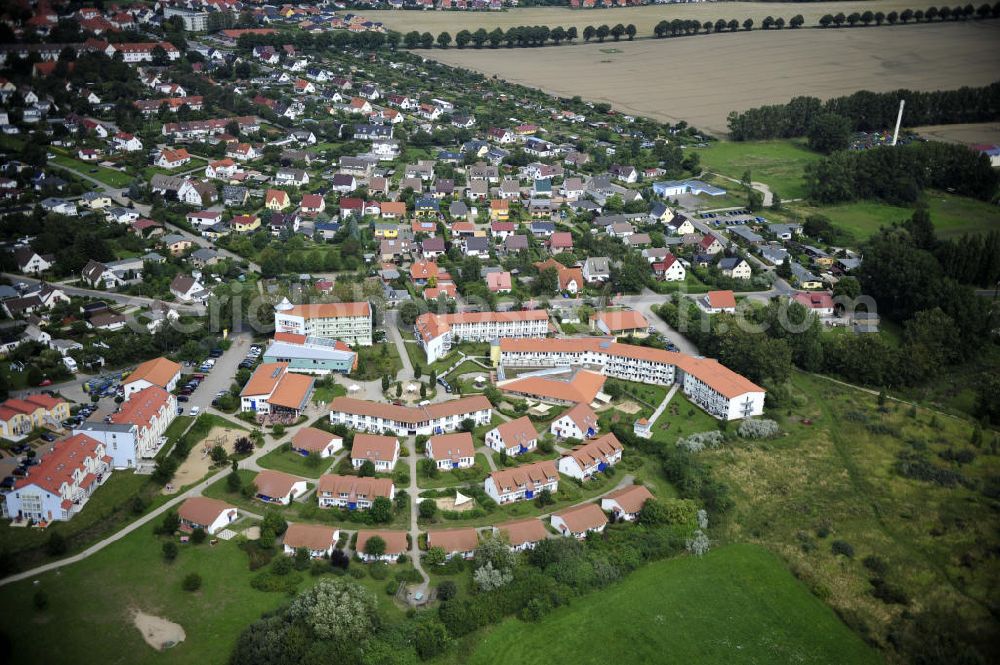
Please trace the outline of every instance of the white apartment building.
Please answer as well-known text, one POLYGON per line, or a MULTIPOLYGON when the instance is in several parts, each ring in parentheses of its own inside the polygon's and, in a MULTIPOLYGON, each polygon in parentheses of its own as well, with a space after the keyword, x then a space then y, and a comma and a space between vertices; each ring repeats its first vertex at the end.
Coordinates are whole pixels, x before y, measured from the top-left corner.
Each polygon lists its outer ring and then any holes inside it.
POLYGON ((609 466, 613 466, 621 460, 623 453, 623 447, 614 434, 609 433, 601 437, 574 448, 559 460, 558 468, 561 473, 580 480, 585 480, 604 470, 609 466))
POLYGON ((428 364, 444 356, 450 351, 452 344, 461 341, 491 342, 503 338, 520 338, 545 337, 550 331, 548 313, 544 310, 493 312, 470 312, 450 314, 440 314, 426 313, 418 317, 414 325, 415 336, 426 353, 428 364))
POLYGON ((395 494, 393 481, 388 478, 382 478, 347 476, 328 474, 320 477, 316 494, 319 508, 345 508, 349 510, 369 510, 377 497, 384 497, 390 500, 394 499, 395 494))
POLYGON ((296 334, 331 339, 337 339, 352 345, 372 346, 372 309, 368 302, 340 303, 327 303, 300 305, 293 305, 285 298, 275 309, 275 332, 296 334))
POLYGON ((14 488, 6 493, 4 504, 7 517, 17 520, 33 520, 37 522, 68 521, 82 509, 96 489, 102 485, 112 473, 111 458, 106 455, 105 445, 99 441, 84 435, 76 434, 66 439, 55 443, 51 452, 43 456, 40 463, 29 468, 27 476, 16 481, 14 488))
POLYGON ((500 504, 533 499, 537 494, 546 489, 554 494, 558 489, 559 475, 555 462, 550 460, 547 460, 493 472, 484 480, 484 490, 493 500, 500 504))
POLYGON ((471 396, 455 400, 418 407, 404 407, 346 397, 336 397, 329 403, 331 424, 341 424, 355 431, 390 434, 401 437, 421 435, 436 435, 458 430, 464 419, 471 419, 476 426, 488 424, 492 417, 492 405, 485 396, 471 396))
POLYGON ((157 386, 150 386, 131 395, 129 400, 123 403, 119 411, 109 416, 107 421, 87 421, 75 428, 72 433, 86 435, 105 444, 107 453, 115 469, 135 468, 143 460, 152 461, 165 442, 165 431, 176 417, 177 403, 176 396, 157 386))
POLYGON ((618 343, 606 338, 559 338, 555 339, 500 339, 499 344, 499 364, 503 367, 568 367, 582 365, 600 368, 605 375, 626 380, 661 385, 679 384, 684 394, 701 408, 716 418, 731 420, 761 415, 763 411, 765 390, 712 359, 692 357, 681 353, 618 343))

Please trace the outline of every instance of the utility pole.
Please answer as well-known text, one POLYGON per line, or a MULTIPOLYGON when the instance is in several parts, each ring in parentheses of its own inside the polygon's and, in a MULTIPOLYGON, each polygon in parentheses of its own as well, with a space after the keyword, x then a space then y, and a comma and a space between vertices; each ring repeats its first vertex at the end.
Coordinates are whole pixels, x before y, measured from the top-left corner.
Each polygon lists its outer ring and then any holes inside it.
POLYGON ((897 144, 898 136, 900 128, 905 104, 905 100, 901 100, 900 103, 897 119, 891 145, 894 146, 897 144))

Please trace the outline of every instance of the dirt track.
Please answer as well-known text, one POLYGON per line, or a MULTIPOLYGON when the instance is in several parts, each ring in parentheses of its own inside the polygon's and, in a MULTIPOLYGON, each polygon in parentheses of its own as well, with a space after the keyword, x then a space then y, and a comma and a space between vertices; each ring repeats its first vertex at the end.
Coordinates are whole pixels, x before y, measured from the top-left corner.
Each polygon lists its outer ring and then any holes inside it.
POLYGON ((432 50, 427 55, 447 64, 465 67, 563 96, 581 95, 586 99, 609 102, 619 110, 655 117, 665 121, 683 120, 718 135, 726 132, 726 117, 730 111, 788 101, 792 96, 807 95, 828 98, 861 90, 886 91, 902 88, 933 90, 985 84, 1000 79, 1000 20, 855 29, 760 31, 672 39, 551 47, 536 49, 432 50))

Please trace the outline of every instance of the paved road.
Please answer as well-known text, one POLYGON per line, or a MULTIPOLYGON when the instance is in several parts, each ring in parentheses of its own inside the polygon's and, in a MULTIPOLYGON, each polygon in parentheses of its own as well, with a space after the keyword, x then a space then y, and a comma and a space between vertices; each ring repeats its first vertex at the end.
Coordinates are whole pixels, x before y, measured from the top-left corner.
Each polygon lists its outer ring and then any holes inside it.
MULTIPOLYGON (((121 304, 137 307, 148 307, 158 300, 152 298, 84 288, 61 284, 57 287, 68 295, 75 296, 89 297, 112 301, 121 304)), ((169 302, 165 303, 169 308, 202 316, 205 312, 205 307, 201 305, 187 304, 169 302)), ((13 282, 21 281, 32 284, 42 281, 32 277, 8 273, 0 273, 1 276, 13 282)))
POLYGON ((414 369, 407 351, 405 341, 402 337, 398 328, 398 319, 399 315, 397 310, 390 310, 386 312, 384 324, 388 337, 396 347, 397 351, 402 363, 402 368, 397 374, 396 379, 400 381, 408 380, 414 377, 414 369))
POLYGON ((416 451, 414 438, 409 438, 407 442, 410 452, 407 458, 410 476, 410 482, 408 490, 410 497, 410 522, 409 533, 411 542, 410 557, 414 567, 420 574, 423 580, 419 586, 410 593, 410 599, 417 592, 422 594, 421 598, 426 599, 430 580, 422 565, 418 540, 420 529, 418 524, 419 490, 417 483, 417 472, 418 456, 416 451))
MULTIPOLYGON (((244 360, 251 345, 252 336, 247 331, 230 337, 231 345, 216 361, 214 368, 206 374, 206 378, 190 397, 188 402, 177 405, 185 408, 185 412, 190 412, 191 408, 197 406, 203 412, 209 408, 216 394, 220 391, 229 389, 233 382, 240 362, 244 360)), ((183 371, 193 373, 198 372, 197 367, 186 366, 183 371)), ((226 418, 231 418, 231 414, 224 414, 226 418)))

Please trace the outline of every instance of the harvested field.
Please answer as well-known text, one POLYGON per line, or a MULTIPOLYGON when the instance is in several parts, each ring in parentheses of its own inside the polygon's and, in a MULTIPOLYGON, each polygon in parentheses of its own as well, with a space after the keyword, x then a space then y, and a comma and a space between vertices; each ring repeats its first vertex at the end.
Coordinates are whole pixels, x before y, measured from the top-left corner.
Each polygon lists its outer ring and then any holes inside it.
POLYGON ((913 128, 913 131, 926 138, 948 142, 964 144, 1000 144, 1000 123, 970 123, 968 124, 924 126, 913 128))
POLYGON ((476 30, 480 27, 490 30, 497 27, 504 29, 521 25, 576 26, 580 34, 587 25, 630 23, 636 25, 638 37, 651 36, 654 27, 660 20, 686 19, 711 20, 736 18, 741 22, 747 18, 753 18, 757 27, 766 16, 783 17, 787 20, 797 14, 803 15, 807 26, 817 24, 820 17, 826 14, 861 12, 866 10, 887 12, 908 9, 925 9, 933 3, 915 3, 904 0, 851 0, 818 3, 812 2, 785 2, 778 4, 771 2, 704 2, 621 8, 585 10, 572 10, 567 7, 541 7, 521 8, 499 12, 394 11, 388 10, 362 12, 366 18, 384 23, 395 30, 406 32, 411 30, 430 31, 435 35, 444 30, 455 32, 462 29, 476 30))
MULTIPOLYGON (((694 38, 621 42, 614 45, 622 54, 605 54, 606 44, 547 47, 543 54, 537 49, 504 49, 501 57, 494 49, 436 50, 426 52, 439 61, 567 97, 578 95, 588 99, 608 102, 621 111, 650 116, 665 121, 684 120, 714 134, 726 133, 726 117, 730 111, 786 101, 795 96, 810 95, 826 99, 862 90, 887 91, 902 88, 926 90, 950 89, 993 82, 1000 71, 1000 20, 951 24, 924 24, 875 29, 805 30, 710 35, 694 38)), ((827 12, 831 3, 821 3, 827 12)))

